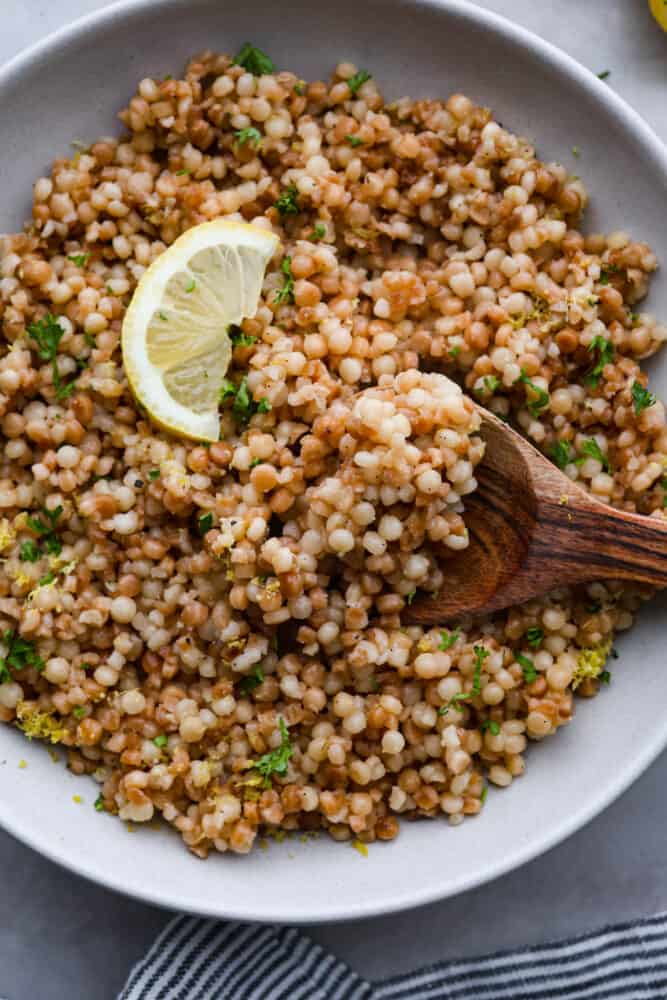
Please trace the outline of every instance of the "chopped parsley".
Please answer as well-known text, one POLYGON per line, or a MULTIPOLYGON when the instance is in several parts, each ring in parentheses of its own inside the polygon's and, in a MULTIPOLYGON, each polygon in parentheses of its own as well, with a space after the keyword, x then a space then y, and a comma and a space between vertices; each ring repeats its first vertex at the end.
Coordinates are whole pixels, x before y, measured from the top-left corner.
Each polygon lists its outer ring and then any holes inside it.
POLYGON ((604 670, 599 676, 599 681, 605 684, 609 684, 611 680, 611 672, 608 670, 604 670))
POLYGON ((488 785, 485 785, 481 793, 480 798, 480 802, 483 806, 485 802, 488 794, 488 785))
POLYGON ((407 593, 406 597, 406 601, 408 605, 411 605, 416 595, 416 588, 414 588, 409 592, 407 593))
POLYGON ((272 775, 286 776, 289 761, 293 754, 293 749, 290 743, 288 729, 282 717, 278 719, 281 738, 281 743, 279 747, 265 754, 256 760, 251 762, 250 766, 257 770, 264 779, 265 787, 270 787, 272 775))
POLYGON ((598 73, 597 75, 600 80, 605 80, 610 76, 611 72, 608 68, 598 73))
POLYGON ((168 739, 167 735, 163 733, 159 735, 152 740, 153 744, 160 749, 164 748, 167 745, 168 739))
POLYGON ((86 264, 91 255, 86 252, 85 253, 73 254, 68 255, 68 260, 72 261, 77 267, 83 268, 86 264))
POLYGON ((461 691, 450 698, 446 705, 441 705, 438 711, 438 715, 443 715, 451 708, 455 708, 457 712, 463 712, 465 706, 459 704, 463 701, 467 701, 471 698, 475 698, 482 692, 482 666, 486 658, 490 655, 489 651, 482 646, 473 646, 475 657, 472 679, 472 688, 468 691, 461 691))
POLYGON ((95 810, 99 812, 105 811, 104 801, 100 794, 95 801, 94 806, 95 810))
POLYGON ((585 383, 594 388, 598 386, 602 372, 605 366, 613 361, 614 357, 614 347, 612 342, 597 334, 593 339, 588 347, 588 351, 592 353, 597 351, 597 359, 594 365, 584 378, 585 383))
POLYGON ((157 480, 160 476, 160 469, 153 469, 148 471, 148 476, 149 480, 153 481, 157 480))
POLYGON ((260 49, 254 46, 247 41, 241 48, 234 59, 234 63, 241 66, 255 76, 259 76, 273 73, 275 70, 275 66, 271 59, 260 49))
POLYGON ((85 343, 92 349, 96 349, 96 341, 93 335, 86 332, 83 334, 85 343))
POLYGON ((483 663, 490 655, 489 651, 482 646, 473 646, 475 656, 474 661, 473 684, 471 691, 471 696, 478 696, 481 692, 481 671, 483 663))
POLYGON ((440 716, 444 715, 450 708, 452 708, 459 712, 463 713, 465 706, 461 705, 460 703, 468 700, 471 696, 470 692, 461 692, 456 694, 444 705, 439 708, 437 714, 440 716))
POLYGON ((563 469, 572 461, 573 455, 571 446, 569 442, 560 440, 552 443, 549 452, 550 456, 559 469, 563 469))
POLYGON ((364 141, 361 137, 354 135, 349 134, 345 136, 346 141, 354 148, 364 145, 364 141))
POLYGON ((549 405, 550 398, 549 393, 537 386, 526 374, 522 369, 521 374, 517 380, 527 386, 535 395, 534 399, 527 401, 527 406, 530 413, 535 417, 540 417, 540 411, 549 405))
POLYGON ((249 694, 264 682, 265 676, 261 666, 259 664, 254 667, 252 671, 240 680, 238 686, 238 691, 241 696, 245 696, 249 694))
POLYGON ((493 735, 499 735, 501 731, 501 728, 499 724, 493 720, 487 719, 482 722, 480 727, 481 731, 489 731, 493 735))
POLYGON ((525 634, 526 642, 534 649, 538 650, 544 639, 544 632, 542 628, 537 626, 533 626, 528 629, 525 634))
POLYGON ((39 357, 43 360, 51 363, 53 382, 56 398, 60 401, 69 397, 75 388, 75 381, 65 384, 61 380, 57 362, 58 346, 65 332, 58 322, 57 318, 48 313, 44 318, 27 326, 27 331, 37 345, 39 357))
POLYGON ((187 168, 181 168, 175 172, 175 176, 179 176, 190 175, 191 171, 187 168))
POLYGON ((299 96, 304 96, 306 92, 305 82, 301 81, 294 85, 294 92, 299 96))
POLYGON ((635 413, 638 417, 643 411, 643 410, 652 406, 656 403, 656 398, 654 394, 650 392, 637 381, 635 379, 631 390, 635 413))
MULTIPOLYGON (((57 523, 63 512, 63 507, 59 505, 52 510, 44 507, 41 512, 47 520, 43 520, 42 516, 37 517, 27 516, 27 525, 38 535, 46 553, 57 556, 62 552, 62 544, 56 533, 57 523)), ((36 561, 32 559, 29 561, 36 561)))
POLYGON ((484 376, 480 385, 474 391, 477 396, 489 395, 493 395, 500 384, 500 380, 494 375, 484 376))
POLYGON ((441 637, 438 646, 438 650, 445 651, 452 647, 457 642, 462 632, 458 629, 454 631, 450 632, 442 630, 440 634, 441 637))
POLYGON ((593 437, 585 440, 581 448, 583 455, 575 460, 577 465, 582 465, 588 456, 600 462, 607 473, 611 473, 611 465, 609 459, 602 451, 598 443, 593 437))
POLYGON ((448 355, 453 359, 457 357, 461 352, 461 346, 456 345, 448 351, 448 355))
POLYGON ((248 347, 255 343, 257 339, 256 336, 245 334, 239 325, 233 324, 228 327, 228 334, 234 348, 239 347, 248 347))
POLYGON ((224 378, 220 393, 220 401, 224 402, 233 398, 231 410, 237 424, 246 425, 255 414, 269 412, 272 406, 265 396, 255 402, 247 386, 247 376, 244 376, 237 387, 230 379, 224 378))
POLYGON ((39 671, 44 668, 44 661, 38 655, 32 642, 22 637, 10 629, 2 632, 2 641, 8 647, 6 655, 0 658, 0 684, 12 680, 12 671, 20 671, 26 667, 33 667, 39 671))
POLYGON ((363 69, 359 71, 346 81, 351 93, 356 96, 357 93, 361 86, 371 78, 371 74, 363 69))
POLYGON ((292 274, 291 267, 291 256, 285 256, 281 264, 281 271, 284 276, 284 282, 282 288, 277 290, 275 295, 274 302, 279 305, 294 303, 294 290, 295 280, 292 274))
POLYGON ((195 290, 196 286, 196 281, 194 277, 191 277, 184 289, 187 294, 191 293, 195 290))
POLYGON ((197 522, 198 533, 203 536, 209 531, 210 531, 213 525, 213 513, 209 511, 209 512, 199 515, 197 522))
POLYGON ((34 540, 30 539, 22 543, 20 547, 20 561, 35 562, 43 555, 34 540))
POLYGON ((75 706, 72 711, 72 715, 76 720, 80 720, 86 715, 86 711, 85 707, 81 706, 75 706))
POLYGON ((312 242, 316 242, 317 240, 321 240, 326 234, 326 227, 323 223, 318 222, 314 226, 313 230, 309 236, 308 235, 308 240, 312 242))
POLYGON ((235 131, 234 136, 239 146, 249 143, 257 148, 261 144, 262 136, 258 129, 254 127, 249 127, 235 131))
POLYGON ((298 191, 295 184, 291 184, 285 188, 278 198, 275 203, 275 207, 278 211, 280 216, 284 217, 291 214, 298 214, 300 207, 298 201, 298 191))
POLYGON ((45 575, 40 578, 38 582, 38 587, 48 586, 56 581, 56 574, 52 571, 48 571, 45 575))
POLYGON ((530 684, 534 682, 538 677, 538 673, 532 660, 515 651, 514 656, 516 661, 522 668, 525 681, 530 684))
POLYGON ((259 465, 264 463, 264 460, 260 458, 254 458, 250 463, 249 469, 253 469, 259 465))

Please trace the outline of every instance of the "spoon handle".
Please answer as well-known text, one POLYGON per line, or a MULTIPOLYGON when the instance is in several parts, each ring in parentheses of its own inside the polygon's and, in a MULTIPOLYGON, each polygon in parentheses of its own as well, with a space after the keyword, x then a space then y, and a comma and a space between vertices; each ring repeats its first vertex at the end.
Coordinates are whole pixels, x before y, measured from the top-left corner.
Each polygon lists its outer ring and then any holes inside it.
POLYGON ((539 497, 537 518, 539 525, 529 549, 527 561, 535 570, 540 563, 546 563, 555 584, 592 582, 597 579, 629 580, 661 587, 667 586, 667 521, 613 509, 578 490, 559 498, 539 497))

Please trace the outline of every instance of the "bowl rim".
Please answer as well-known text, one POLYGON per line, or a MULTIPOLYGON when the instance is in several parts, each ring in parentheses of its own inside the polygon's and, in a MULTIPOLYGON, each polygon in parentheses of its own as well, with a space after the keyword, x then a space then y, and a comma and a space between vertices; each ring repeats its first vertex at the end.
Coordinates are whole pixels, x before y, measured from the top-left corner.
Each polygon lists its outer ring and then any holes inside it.
MULTIPOLYGON (((574 812, 555 822, 550 834, 530 839, 488 870, 462 876, 448 889, 436 884, 410 890, 381 903, 363 898, 351 909, 349 904, 328 907, 324 913, 310 912, 296 917, 251 907, 238 908, 233 902, 225 902, 223 910, 206 905, 197 906, 155 886, 130 887, 123 878, 68 852, 66 845, 59 849, 49 838, 47 827, 44 834, 24 823, 0 802, 0 827, 47 859, 105 888, 159 907, 215 918, 236 919, 260 923, 285 921, 309 926, 324 922, 353 921, 394 913, 441 900, 475 888, 512 871, 550 850, 582 828, 614 802, 649 766, 667 746, 667 715, 660 730, 600 793, 574 812)), ((650 157, 667 179, 667 147, 637 111, 590 70, 556 46, 506 17, 479 6, 471 0, 409 0, 415 7, 451 13, 533 53, 548 67, 563 74, 594 97, 626 129, 634 134, 641 155, 650 157)), ((188 0, 116 0, 109 5, 65 24, 20 52, 0 67, 0 91, 20 81, 57 53, 61 46, 81 41, 129 15, 158 8, 177 8, 185 5, 188 0)), ((392 0, 403 5, 407 0, 392 0)))

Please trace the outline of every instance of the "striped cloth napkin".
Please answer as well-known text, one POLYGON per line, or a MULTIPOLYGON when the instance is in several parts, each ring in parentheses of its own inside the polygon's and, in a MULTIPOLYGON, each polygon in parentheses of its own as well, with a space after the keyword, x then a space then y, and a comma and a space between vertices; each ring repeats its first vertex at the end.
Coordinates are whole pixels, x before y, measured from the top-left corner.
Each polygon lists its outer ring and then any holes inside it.
POLYGON ((667 912, 644 920, 615 926, 565 942, 552 943, 477 959, 439 963, 411 973, 376 982, 366 981, 298 930, 252 924, 225 923, 182 916, 173 920, 158 938, 146 957, 135 966, 118 1000, 642 1000, 667 1000, 667 912))

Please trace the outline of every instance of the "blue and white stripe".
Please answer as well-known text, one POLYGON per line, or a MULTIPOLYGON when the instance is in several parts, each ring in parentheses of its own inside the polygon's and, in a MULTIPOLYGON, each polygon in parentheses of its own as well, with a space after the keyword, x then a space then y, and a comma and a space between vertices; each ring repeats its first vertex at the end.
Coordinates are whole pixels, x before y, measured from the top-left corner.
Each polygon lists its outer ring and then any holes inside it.
POLYGON ((538 946, 477 959, 439 963, 421 970, 378 982, 368 982, 294 928, 279 928, 253 924, 223 923, 182 916, 173 920, 158 938, 148 954, 136 966, 118 1000, 667 1000, 667 913, 640 921, 624 924, 566 942, 538 946))

